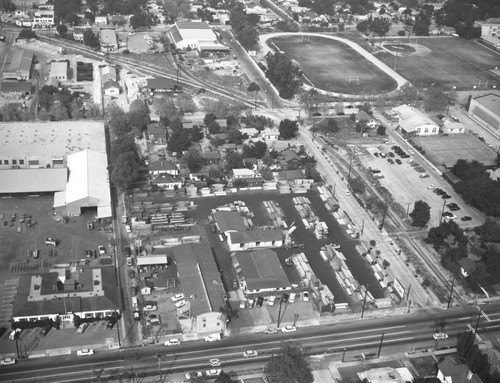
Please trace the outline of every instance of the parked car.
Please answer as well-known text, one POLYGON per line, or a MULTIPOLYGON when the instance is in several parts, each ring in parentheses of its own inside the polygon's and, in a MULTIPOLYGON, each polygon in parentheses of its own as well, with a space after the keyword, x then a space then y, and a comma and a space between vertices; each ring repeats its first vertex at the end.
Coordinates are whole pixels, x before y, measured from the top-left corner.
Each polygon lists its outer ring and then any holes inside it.
POLYGON ((257 357, 259 355, 257 351, 253 350, 247 350, 243 352, 243 356, 244 358, 248 358, 257 357))
POLYGON ((471 221, 472 219, 473 218, 469 216, 465 216, 461 218, 461 221, 471 221))
POLYGON ((186 379, 189 380, 196 378, 203 377, 203 373, 199 371, 195 372, 189 372, 185 374, 186 379))
POLYGON ((175 339, 172 339, 165 341, 164 345, 167 346, 171 346, 180 345, 181 343, 182 342, 178 339, 174 338, 175 339))
POLYGON ((140 319, 140 312, 136 310, 136 311, 133 312, 133 316, 134 320, 139 321, 140 319))
POLYGON ((131 269, 128 271, 129 278, 131 279, 135 278, 135 271, 131 269))
POLYGON ((51 237, 47 237, 45 240, 45 245, 47 246, 51 246, 56 247, 57 245, 57 240, 51 237))
POLYGON ((269 296, 268 305, 270 306, 274 306, 274 305, 276 301, 276 296, 271 296, 270 298, 269 296))
POLYGON ((455 211, 461 210, 460 209, 460 207, 455 203, 450 203, 447 205, 450 210, 455 211))
POLYGON ((394 164, 394 160, 393 160, 390 158, 387 159, 387 160, 390 164, 394 164))
POLYGON ((117 322, 117 320, 118 319, 114 318, 110 320, 109 320, 106 327, 108 328, 106 329, 113 329, 117 322))
POLYGON ((268 328, 263 332, 266 334, 276 334, 278 331, 278 329, 274 327, 270 327, 268 328))
POLYGON ((247 304, 247 300, 245 299, 241 301, 239 307, 241 309, 245 309, 247 304))
POLYGON ((178 293, 180 294, 177 294, 171 297, 171 300, 174 302, 176 302, 184 299, 184 294, 182 293, 178 293))
POLYGON ((344 192, 344 193, 346 196, 350 196, 351 194, 349 190, 345 189, 344 192))
POLYGON ((220 359, 217 358, 213 358, 209 360, 209 364, 213 367, 217 367, 221 366, 221 364, 220 359))
POLYGON ((222 371, 221 369, 210 369, 212 370, 208 370, 205 372, 206 376, 211 377, 215 377, 220 375, 222 371))
POLYGON ((438 333, 433 334, 433 338, 436 340, 443 340, 448 339, 448 334, 442 332, 438 332, 438 333))
POLYGON ((449 212, 445 212, 441 215, 445 218, 448 219, 455 219, 458 217, 453 214, 454 213, 449 212))
POLYGON ((104 255, 106 254, 106 250, 104 246, 98 246, 98 250, 100 255, 104 255))
POLYGON ((401 163, 403 162, 399 159, 396 159, 395 162, 399 165, 403 164, 401 163))
POLYGON ((175 305, 177 308, 181 308, 181 307, 185 306, 186 302, 185 300, 180 300, 182 301, 177 301, 179 302, 175 303, 175 305))
POLYGON ((89 325, 88 323, 81 323, 78 328, 77 331, 77 333, 82 334, 86 330, 89 325))
POLYGON ((204 338, 205 342, 213 342, 220 341, 221 339, 221 335, 218 333, 214 333, 209 335, 204 338))
POLYGON ((309 293, 307 292, 303 292, 302 295, 302 299, 304 302, 308 302, 309 300, 309 293))
POLYGON ((82 349, 77 351, 77 356, 89 356, 94 355, 94 350, 92 349, 82 349))
POLYGON ((11 365, 16 364, 16 359, 14 358, 5 358, 0 361, 0 365, 11 365))
POLYGON ((421 173, 419 177, 423 179, 424 178, 429 178, 430 177, 429 174, 425 173, 422 174, 421 173))
POLYGON ((261 296, 259 296, 257 300, 257 304, 256 302, 257 307, 262 307, 264 300, 265 299, 261 296))
POLYGON ((255 305, 255 300, 253 299, 249 299, 248 303, 248 307, 251 308, 253 308, 255 305))
POLYGON ((446 194, 442 195, 443 200, 444 199, 448 199, 452 198, 451 195, 444 193, 446 194))
POLYGON ((284 326, 286 327, 282 327, 281 330, 283 333, 294 332, 296 331, 296 327, 294 326, 284 326))

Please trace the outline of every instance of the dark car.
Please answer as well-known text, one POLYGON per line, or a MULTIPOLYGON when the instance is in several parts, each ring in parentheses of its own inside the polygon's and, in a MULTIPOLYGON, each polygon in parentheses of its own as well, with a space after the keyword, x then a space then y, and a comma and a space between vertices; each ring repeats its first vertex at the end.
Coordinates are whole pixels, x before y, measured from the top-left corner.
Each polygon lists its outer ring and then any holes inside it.
POLYGON ((394 160, 393 160, 390 158, 387 159, 387 160, 390 164, 394 164, 394 160))
POLYGON ((392 152, 388 152, 387 155, 392 158, 396 157, 394 156, 396 155, 392 152))
POLYGON ((452 198, 449 194, 445 193, 446 194, 442 195, 443 200, 444 199, 448 199, 452 198))
POLYGON ((379 157, 379 153, 377 152, 375 152, 374 155, 375 157, 379 157))
POLYGON ((400 159, 396 159, 395 162, 400 165, 402 164, 401 160, 400 159))
POLYGON ((469 216, 465 216, 461 218, 461 221, 471 221, 472 219, 473 218, 469 216))
POLYGON ((257 304, 256 302, 257 307, 262 307, 264 300, 265 299, 261 296, 259 296, 257 300, 257 304))
POLYGON ((283 294, 282 302, 285 303, 287 303, 289 299, 289 294, 285 294, 287 293, 283 294))
POLYGON ((114 319, 109 320, 106 327, 108 328, 106 329, 113 329, 117 322, 117 319, 113 318, 114 319))
POLYGON ((52 327, 53 326, 48 326, 44 328, 43 328, 40 334, 42 336, 46 336, 50 331, 52 327))

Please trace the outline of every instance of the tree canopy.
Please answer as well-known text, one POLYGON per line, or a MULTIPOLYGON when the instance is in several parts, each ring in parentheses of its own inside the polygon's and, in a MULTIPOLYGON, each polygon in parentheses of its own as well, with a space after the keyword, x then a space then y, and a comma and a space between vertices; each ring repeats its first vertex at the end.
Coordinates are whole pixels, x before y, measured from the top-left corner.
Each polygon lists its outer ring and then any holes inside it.
POLYGON ((285 99, 289 99, 293 97, 301 85, 300 77, 302 74, 299 68, 295 66, 285 54, 277 52, 275 54, 269 53, 266 55, 266 59, 268 67, 265 72, 266 76, 277 88, 281 97, 285 99))
POLYGON ((246 49, 251 49, 255 47, 258 41, 258 33, 256 27, 261 16, 254 14, 247 14, 243 3, 238 2, 234 2, 230 10, 230 23, 233 31, 240 44, 246 49))
POLYGON ((278 353, 274 355, 266 366, 265 370, 268 380, 272 383, 312 383, 314 380, 310 366, 301 347, 297 346, 292 343, 283 343, 278 353))
POLYGON ((412 219, 412 226, 423 227, 429 222, 430 218, 430 206, 425 202, 420 200, 415 202, 414 206, 414 210, 409 214, 412 219))
POLYGON ((294 121, 287 119, 285 119, 281 121, 279 125, 279 129, 280 137, 284 139, 290 139, 296 136, 296 135, 298 131, 298 126, 296 121, 294 121))

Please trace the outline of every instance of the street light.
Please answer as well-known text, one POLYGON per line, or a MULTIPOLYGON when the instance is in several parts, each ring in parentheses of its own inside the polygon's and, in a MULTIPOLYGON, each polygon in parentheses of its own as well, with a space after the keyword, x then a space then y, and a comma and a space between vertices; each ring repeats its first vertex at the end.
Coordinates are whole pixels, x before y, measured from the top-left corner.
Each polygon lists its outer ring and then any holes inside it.
POLYGON ((158 359, 158 370, 160 381, 160 383, 164 380, 162 379, 161 366, 161 354, 158 354, 156 355, 158 359))

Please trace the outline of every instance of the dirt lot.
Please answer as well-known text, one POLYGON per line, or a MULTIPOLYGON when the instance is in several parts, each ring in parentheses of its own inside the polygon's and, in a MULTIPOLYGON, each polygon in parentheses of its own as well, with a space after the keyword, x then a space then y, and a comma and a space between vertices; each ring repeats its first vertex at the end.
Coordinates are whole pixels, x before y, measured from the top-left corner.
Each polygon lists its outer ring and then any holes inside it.
MULTIPOLYGON (((481 81, 483 90, 487 81, 489 90, 493 85, 500 86, 500 80, 488 71, 498 65, 499 54, 482 46, 476 42, 453 37, 429 38, 412 39, 411 47, 416 48, 415 52, 404 52, 400 50, 397 61, 397 72, 419 87, 426 87, 439 84, 450 87, 455 86, 457 90, 470 89, 481 81)), ((381 52, 377 57, 388 65, 393 67, 395 62, 395 55, 391 52, 381 52)), ((397 39, 403 43, 409 42, 409 39, 397 39)), ((393 47, 394 42, 392 42, 389 48, 393 47)))
POLYGON ((86 226, 88 221, 94 220, 95 213, 89 211, 81 217, 73 217, 66 223, 57 220, 52 211, 53 196, 42 196, 37 198, 21 197, 0 200, 0 214, 3 214, 0 231, 0 243, 2 243, 2 254, 0 260, 0 295, 2 302, 0 309, 0 326, 6 326, 11 315, 12 301, 17 285, 17 280, 20 275, 47 272, 54 264, 65 263, 73 263, 82 259, 86 259, 92 267, 99 264, 98 259, 92 259, 85 258, 85 250, 90 249, 97 250, 98 245, 106 245, 109 254, 111 249, 109 245, 110 237, 109 228, 96 222, 94 230, 88 230, 86 226), (46 237, 56 238, 58 243, 57 248, 45 246, 44 242, 46 237), (23 213, 31 216, 31 227, 28 227, 27 222, 21 223, 20 218, 23 213), (35 259, 26 255, 34 249, 39 249, 40 257, 35 259), (11 222, 14 213, 16 218, 11 222))
POLYGON ((300 36, 273 38, 270 42, 275 44, 293 60, 297 62, 312 85, 330 91, 352 94, 384 93, 395 89, 396 84, 394 80, 356 52, 342 43, 327 39, 312 36, 310 42, 303 42, 300 36), (339 69, 332 71, 332 67, 339 69), (348 77, 352 75, 350 83, 348 77))

